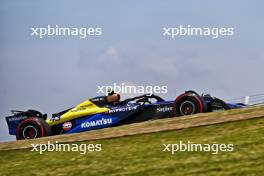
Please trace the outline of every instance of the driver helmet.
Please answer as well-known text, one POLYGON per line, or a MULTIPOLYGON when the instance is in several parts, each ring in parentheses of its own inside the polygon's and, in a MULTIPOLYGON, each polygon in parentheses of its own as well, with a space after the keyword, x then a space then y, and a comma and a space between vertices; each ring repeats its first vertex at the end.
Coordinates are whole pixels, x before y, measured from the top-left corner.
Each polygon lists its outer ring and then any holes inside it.
POLYGON ((108 96, 115 94, 114 90, 112 88, 108 88, 107 93, 108 96))

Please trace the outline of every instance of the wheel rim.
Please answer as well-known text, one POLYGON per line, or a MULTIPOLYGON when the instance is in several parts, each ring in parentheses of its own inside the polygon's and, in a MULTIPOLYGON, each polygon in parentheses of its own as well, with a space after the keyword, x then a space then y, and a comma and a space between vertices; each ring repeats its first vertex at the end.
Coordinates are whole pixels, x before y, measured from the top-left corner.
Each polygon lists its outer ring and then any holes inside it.
POLYGON ((29 139, 36 138, 38 134, 38 130, 34 126, 30 125, 31 126, 26 126, 23 130, 22 134, 23 134, 24 139, 29 139))
POLYGON ((195 104, 191 101, 184 101, 180 106, 180 113, 183 115, 190 115, 195 113, 196 109, 196 108, 195 104))

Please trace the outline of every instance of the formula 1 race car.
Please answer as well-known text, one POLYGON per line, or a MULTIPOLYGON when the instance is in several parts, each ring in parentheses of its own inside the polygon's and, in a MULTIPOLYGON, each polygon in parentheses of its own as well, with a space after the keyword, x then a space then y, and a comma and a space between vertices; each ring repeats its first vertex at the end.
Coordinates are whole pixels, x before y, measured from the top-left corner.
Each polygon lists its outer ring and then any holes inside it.
POLYGON ((74 133, 121 125, 145 121, 180 116, 189 115, 197 113, 218 111, 244 107, 244 104, 233 104, 227 103, 220 99, 207 95, 200 95, 193 91, 187 91, 176 98, 176 100, 170 101, 166 101, 157 95, 147 94, 120 101, 120 95, 112 91, 106 96, 96 97, 85 101, 75 107, 67 109, 61 112, 54 114, 49 118, 47 118, 47 114, 43 114, 36 110, 18 111, 11 111, 14 115, 6 117, 10 135, 16 135, 17 140, 25 139, 29 139, 53 135, 74 133))

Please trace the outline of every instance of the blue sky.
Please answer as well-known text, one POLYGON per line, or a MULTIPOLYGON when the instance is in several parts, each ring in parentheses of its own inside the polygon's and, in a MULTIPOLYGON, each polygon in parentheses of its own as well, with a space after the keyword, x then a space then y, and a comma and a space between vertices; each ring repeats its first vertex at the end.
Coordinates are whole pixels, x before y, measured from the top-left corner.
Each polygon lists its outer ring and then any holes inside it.
POLYGON ((97 85, 111 85, 115 83, 127 82, 138 85, 167 85, 169 93, 161 96, 168 99, 174 99, 176 95, 187 89, 194 89, 201 93, 206 92, 225 99, 264 92, 263 74, 264 56, 263 34, 264 22, 263 1, 208 1, 152 1, 148 0, 142 1, 65 1, 21 1, 17 0, 9 1, 0 1, 0 123, 0 140, 9 140, 6 123, 4 117, 10 114, 9 109, 22 109, 34 108, 50 114, 72 106, 90 97, 96 96, 97 85), (235 36, 216 39, 205 37, 182 37, 172 40, 162 36, 162 27, 176 27, 181 24, 202 27, 234 27, 235 36), (82 39, 71 37, 52 37, 41 39, 31 36, 31 27, 44 27, 48 25, 58 25, 64 27, 103 27, 103 35, 99 37, 89 37, 82 39))

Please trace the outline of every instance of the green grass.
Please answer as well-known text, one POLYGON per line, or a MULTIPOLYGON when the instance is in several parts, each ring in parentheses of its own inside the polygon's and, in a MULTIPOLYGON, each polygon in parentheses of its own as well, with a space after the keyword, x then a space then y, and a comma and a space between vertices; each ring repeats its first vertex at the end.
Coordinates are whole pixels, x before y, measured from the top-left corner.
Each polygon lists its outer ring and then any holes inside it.
POLYGON ((102 151, 89 153, 85 155, 81 155, 77 152, 47 152, 41 155, 35 152, 31 152, 30 149, 2 151, 0 153, 0 175, 57 175, 91 175, 98 176, 115 175, 152 176, 175 175, 263 175, 264 171, 264 117, 255 119, 198 127, 179 130, 116 138, 92 141, 78 142, 78 144, 85 143, 98 143, 102 144, 102 151), (163 143, 179 143, 179 141, 187 142, 188 140, 194 143, 219 143, 234 143, 234 152, 224 152, 214 155, 209 152, 178 152, 174 155, 163 151, 163 143))

